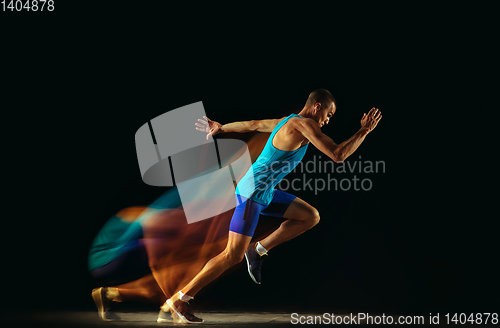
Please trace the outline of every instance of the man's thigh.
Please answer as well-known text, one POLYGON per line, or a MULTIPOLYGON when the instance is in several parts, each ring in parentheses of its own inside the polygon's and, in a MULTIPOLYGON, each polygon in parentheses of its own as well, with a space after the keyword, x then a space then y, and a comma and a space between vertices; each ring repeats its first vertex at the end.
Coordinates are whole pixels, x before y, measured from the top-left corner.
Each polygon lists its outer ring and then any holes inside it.
POLYGON ((316 208, 306 202, 300 198, 296 197, 291 203, 288 207, 283 216, 285 218, 293 220, 301 221, 305 221, 313 217, 319 217, 319 214, 316 208))
POLYGON ((293 195, 280 190, 274 190, 273 198, 271 202, 262 212, 263 216, 264 215, 275 217, 284 217, 285 214, 288 208, 291 204, 297 197, 293 195))
POLYGON ((251 241, 252 237, 231 231, 229 231, 229 237, 227 245, 227 250, 243 256, 251 241))
POLYGON ((280 190, 276 190, 272 201, 266 209, 262 211, 262 214, 275 217, 282 217, 288 219, 302 221, 306 220, 312 216, 318 215, 317 210, 312 206, 300 198, 280 190))
POLYGON ((239 203, 236 207, 233 214, 229 228, 230 232, 232 232, 250 237, 252 237, 256 228, 262 210, 266 208, 266 206, 253 201, 253 200, 244 198, 237 195, 241 201, 239 203))

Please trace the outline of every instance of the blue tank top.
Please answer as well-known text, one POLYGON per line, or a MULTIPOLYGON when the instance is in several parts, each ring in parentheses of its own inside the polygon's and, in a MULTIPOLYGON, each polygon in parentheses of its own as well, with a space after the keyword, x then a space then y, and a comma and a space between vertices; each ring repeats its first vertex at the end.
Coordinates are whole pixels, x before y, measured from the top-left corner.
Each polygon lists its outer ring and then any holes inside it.
POLYGON ((272 143, 275 135, 283 125, 287 123, 290 118, 302 116, 293 113, 279 122, 273 130, 262 152, 245 175, 237 185, 235 193, 250 199, 263 205, 268 205, 272 200, 275 186, 288 174, 295 168, 302 159, 306 151, 309 143, 293 151, 285 151, 275 148, 272 143), (253 185, 251 182, 253 172, 253 185))

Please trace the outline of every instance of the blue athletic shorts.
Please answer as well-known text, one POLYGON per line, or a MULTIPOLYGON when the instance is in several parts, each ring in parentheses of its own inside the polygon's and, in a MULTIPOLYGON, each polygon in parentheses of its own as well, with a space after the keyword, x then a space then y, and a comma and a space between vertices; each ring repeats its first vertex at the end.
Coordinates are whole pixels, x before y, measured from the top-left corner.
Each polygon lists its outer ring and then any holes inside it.
POLYGON ((260 214, 277 217, 282 217, 290 204, 296 197, 296 196, 290 194, 279 190, 274 190, 273 198, 270 204, 266 206, 238 194, 236 194, 237 205, 230 224, 229 230, 237 233, 252 237, 255 231, 259 218, 260 214))

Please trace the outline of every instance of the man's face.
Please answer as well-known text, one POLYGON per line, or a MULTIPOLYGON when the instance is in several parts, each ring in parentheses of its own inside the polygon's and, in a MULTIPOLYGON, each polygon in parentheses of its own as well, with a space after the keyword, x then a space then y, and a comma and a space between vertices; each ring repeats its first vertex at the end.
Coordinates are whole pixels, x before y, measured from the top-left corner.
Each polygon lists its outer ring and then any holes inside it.
POLYGON ((334 103, 331 103, 329 107, 325 108, 322 107, 317 113, 316 120, 317 121, 320 128, 328 124, 330 119, 334 114, 336 111, 336 107, 334 103))

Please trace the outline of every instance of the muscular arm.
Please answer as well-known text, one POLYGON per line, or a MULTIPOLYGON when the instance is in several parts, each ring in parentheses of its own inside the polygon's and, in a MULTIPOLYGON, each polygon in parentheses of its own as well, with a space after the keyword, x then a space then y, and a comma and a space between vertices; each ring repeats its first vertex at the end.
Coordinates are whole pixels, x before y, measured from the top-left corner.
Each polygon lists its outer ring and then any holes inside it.
POLYGON ((340 144, 336 144, 331 138, 322 133, 316 122, 307 120, 298 124, 298 130, 317 148, 326 155, 336 162, 342 162, 354 152, 364 140, 369 131, 365 128, 362 128, 350 138, 340 144))
POLYGON ((265 120, 255 120, 238 122, 234 122, 222 125, 220 132, 238 132, 242 133, 255 131, 262 132, 272 132, 273 130, 281 119, 267 119, 265 120))
POLYGON ((364 115, 361 121, 361 128, 349 139, 339 144, 337 144, 329 137, 322 133, 316 122, 312 120, 303 120, 297 123, 297 128, 312 144, 326 155, 336 162, 342 162, 352 154, 360 145, 364 140, 368 133, 374 129, 381 118, 380 111, 377 116, 378 109, 373 108, 369 113, 364 115))
POLYGON ((276 125, 284 118, 278 119, 257 120, 237 122, 230 123, 223 125, 215 121, 213 121, 204 116, 205 120, 199 119, 197 121, 201 123, 195 123, 197 130, 207 132, 207 140, 211 134, 212 135, 225 132, 237 132, 242 133, 255 131, 262 132, 272 132, 276 125))

